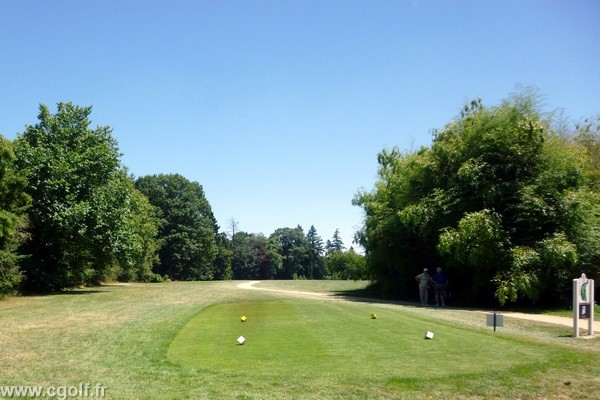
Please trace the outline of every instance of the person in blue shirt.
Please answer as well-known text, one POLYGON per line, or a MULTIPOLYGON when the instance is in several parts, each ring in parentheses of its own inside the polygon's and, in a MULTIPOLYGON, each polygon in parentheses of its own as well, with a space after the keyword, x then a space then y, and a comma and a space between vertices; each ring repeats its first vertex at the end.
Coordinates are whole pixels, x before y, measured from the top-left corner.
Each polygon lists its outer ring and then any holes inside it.
POLYGON ((434 287, 434 292, 435 296, 436 306, 445 306, 445 301, 446 289, 448 285, 449 281, 447 275, 442 272, 442 268, 438 267, 435 274, 431 278, 432 283, 433 281, 434 287))

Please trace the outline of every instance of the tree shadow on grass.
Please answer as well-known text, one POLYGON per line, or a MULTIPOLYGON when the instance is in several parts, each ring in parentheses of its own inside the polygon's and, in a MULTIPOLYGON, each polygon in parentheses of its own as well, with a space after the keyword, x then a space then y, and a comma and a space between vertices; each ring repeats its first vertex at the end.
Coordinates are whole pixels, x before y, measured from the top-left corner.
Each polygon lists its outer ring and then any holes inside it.
POLYGON ((64 290, 53 294, 58 295, 84 295, 102 293, 107 293, 106 291, 94 289, 86 290, 87 289, 79 290, 76 289, 72 290, 64 290))
MULTIPOLYGON (((410 300, 381 295, 375 288, 368 286, 361 289, 341 290, 333 291, 333 296, 349 301, 368 303, 373 303, 392 304, 421 307, 420 303, 415 300, 410 300)), ((529 307, 505 306, 486 304, 472 305, 447 303, 443 308, 454 309, 458 309, 470 311, 497 312, 516 312, 534 314, 549 314, 551 310, 547 309, 529 307)), ((430 305, 427 307, 436 307, 431 302, 434 295, 430 294, 430 305)))
POLYGON ((67 289, 55 292, 35 292, 31 291, 25 292, 20 295, 23 297, 35 297, 58 296, 74 296, 94 294, 103 293, 108 293, 107 291, 98 289, 86 288, 82 288, 80 289, 67 289))
POLYGON ((418 305, 417 302, 403 300, 395 298, 382 296, 377 291, 370 287, 361 289, 341 290, 333 292, 333 296, 349 301, 368 303, 383 303, 387 304, 410 305, 418 305))
POLYGON ((52 291, 45 292, 41 291, 23 291, 20 295, 24 297, 43 296, 68 295, 75 295, 73 296, 82 295, 104 293, 109 293, 112 288, 122 287, 125 284, 119 283, 102 283, 95 286, 80 286, 82 287, 64 289, 59 291, 52 292, 52 291))

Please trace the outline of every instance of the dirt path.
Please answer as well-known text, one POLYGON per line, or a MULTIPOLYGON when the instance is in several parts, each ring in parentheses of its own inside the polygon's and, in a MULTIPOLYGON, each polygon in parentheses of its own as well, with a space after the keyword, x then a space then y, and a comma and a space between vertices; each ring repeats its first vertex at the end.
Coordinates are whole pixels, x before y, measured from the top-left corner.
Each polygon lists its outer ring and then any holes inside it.
MULTIPOLYGON (((251 281, 236 285, 241 289, 266 291, 284 294, 286 295, 304 298, 320 299, 336 301, 358 301, 362 300, 367 302, 391 304, 406 305, 408 303, 379 300, 377 299, 367 299, 344 297, 335 296, 328 293, 323 293, 299 291, 255 287, 261 281, 251 281)), ((564 317, 540 314, 532 314, 512 312, 505 312, 501 313, 506 317, 540 322, 573 327, 573 319, 568 317, 564 317)), ((588 324, 586 320, 580 320, 579 327, 587 329, 588 324)), ((594 333, 600 333, 600 323, 596 322, 594 329, 594 333)), ((487 311, 469 311, 485 314, 490 313, 487 311)))
POLYGON ((266 291, 286 294, 300 297, 309 298, 329 298, 333 300, 333 296, 331 294, 325 293, 298 291, 286 290, 280 289, 264 288, 253 286, 260 283, 260 281, 251 281, 243 283, 237 285, 238 288, 243 289, 266 291))

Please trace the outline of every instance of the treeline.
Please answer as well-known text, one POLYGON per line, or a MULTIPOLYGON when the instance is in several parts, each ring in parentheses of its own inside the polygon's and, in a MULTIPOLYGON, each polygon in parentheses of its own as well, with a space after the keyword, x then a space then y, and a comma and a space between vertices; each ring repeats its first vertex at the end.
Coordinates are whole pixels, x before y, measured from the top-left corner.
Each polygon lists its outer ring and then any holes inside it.
POLYGON ((599 277, 600 270, 600 116, 573 126, 540 111, 535 92, 524 90, 497 106, 487 107, 478 99, 466 105, 458 117, 434 133, 432 146, 409 152, 402 152, 396 148, 382 151, 378 156, 378 180, 373 190, 359 192, 353 202, 364 209, 366 217, 358 239, 365 249, 370 272, 376 285, 383 293, 405 298, 418 298, 414 277, 425 267, 442 267, 450 277, 450 293, 455 304, 470 304, 519 302, 549 305, 569 305, 571 297, 571 281, 585 272, 588 277, 599 277))
POLYGON ((305 235, 301 226, 294 228, 281 228, 276 230, 268 238, 261 234, 250 234, 243 232, 232 233, 231 248, 233 254, 232 265, 232 275, 234 279, 362 279, 367 277, 365 257, 356 253, 352 247, 347 251, 339 235, 339 230, 335 231, 332 239, 324 243, 313 225, 305 235))
POLYGON ((378 179, 373 190, 358 192, 352 202, 365 210, 364 226, 356 235, 365 252, 365 257, 344 246, 337 231, 325 244, 312 225, 306 234, 301 227, 276 229, 270 236, 239 231, 233 218, 229 233, 221 232, 201 185, 177 174, 133 177, 121 163, 119 150, 109 127, 90 128, 91 108, 60 102, 54 115, 42 104, 36 125, 29 125, 13 142, 0 136, 0 295, 20 291, 54 291, 111 280, 132 281, 243 279, 370 279, 383 294, 408 299, 418 298, 414 277, 424 267, 442 266, 451 279, 450 293, 455 304, 470 304, 519 302, 552 305, 569 305, 572 279, 584 272, 591 278, 600 276, 600 116, 572 126, 539 111, 535 94, 522 92, 496 106, 484 106, 479 99, 466 105, 459 116, 434 133, 432 145, 415 151, 383 150, 378 156, 378 179))
POLYGON ((121 163, 119 149, 109 126, 90 128, 91 107, 79 107, 70 103, 59 103, 55 115, 46 106, 41 104, 37 124, 30 125, 11 142, 0 135, 0 296, 20 291, 49 292, 86 285, 95 285, 106 280, 134 281, 199 280, 242 278, 359 278, 365 274, 364 258, 351 250, 345 251, 340 240, 336 247, 325 249, 313 226, 305 236, 300 227, 279 229, 268 237, 240 232, 230 237, 220 231, 201 185, 176 174, 133 177, 121 163))

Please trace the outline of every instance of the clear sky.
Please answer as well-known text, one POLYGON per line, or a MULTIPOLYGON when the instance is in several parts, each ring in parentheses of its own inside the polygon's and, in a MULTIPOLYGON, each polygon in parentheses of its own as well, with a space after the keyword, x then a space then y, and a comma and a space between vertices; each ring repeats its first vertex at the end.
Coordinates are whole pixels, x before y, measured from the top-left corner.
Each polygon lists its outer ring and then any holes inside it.
POLYGON ((0 133, 12 140, 29 124, 35 124, 40 102, 55 110, 57 101, 70 101, 81 106, 93 105, 93 125, 110 125, 123 155, 122 161, 135 176, 175 172, 201 184, 223 232, 232 216, 238 221, 240 230, 268 235, 279 227, 314 226, 325 241, 339 228, 347 247, 362 221, 362 210, 350 204, 358 189, 372 190, 376 178, 377 152, 395 145, 406 151, 431 144, 431 131, 454 119, 465 102, 481 96, 485 104, 495 105, 515 91, 517 85, 535 85, 544 97, 548 110, 561 107, 573 122, 600 112, 600 1, 509 0, 287 1, 180 1, 0 0, 0 133))

